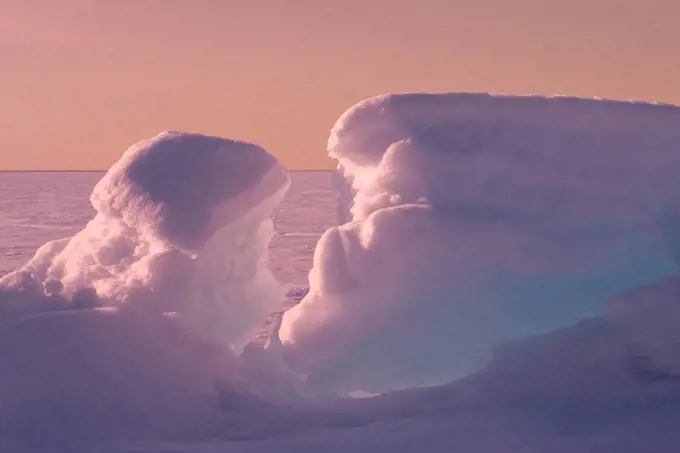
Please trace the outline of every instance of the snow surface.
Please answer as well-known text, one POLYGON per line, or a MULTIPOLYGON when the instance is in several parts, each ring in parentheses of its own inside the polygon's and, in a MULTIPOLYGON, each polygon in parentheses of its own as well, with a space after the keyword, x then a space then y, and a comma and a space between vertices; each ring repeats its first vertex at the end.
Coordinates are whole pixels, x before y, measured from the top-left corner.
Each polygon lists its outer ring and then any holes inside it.
POLYGON ((130 310, 110 308, 42 314, 0 328, 0 425, 0 451, 18 451, 24 448, 52 446, 74 439, 114 440, 121 437, 131 438, 180 433, 187 435, 196 426, 188 426, 186 420, 207 420, 211 409, 203 400, 218 394, 218 383, 223 382, 228 390, 231 383, 236 394, 244 388, 243 377, 235 357, 228 348, 212 345, 190 335, 177 320, 159 317, 143 316, 130 310))
POLYGON ((373 392, 444 383, 481 368, 499 341, 553 330, 601 312, 606 297, 677 272, 680 186, 680 108, 667 105, 566 98, 472 94, 405 94, 382 96, 364 101, 344 112, 331 132, 328 148, 346 179, 338 218, 349 217, 352 221, 327 231, 318 243, 310 278, 311 291, 301 304, 286 313, 281 332, 289 363, 317 386, 335 391, 361 389, 373 392))

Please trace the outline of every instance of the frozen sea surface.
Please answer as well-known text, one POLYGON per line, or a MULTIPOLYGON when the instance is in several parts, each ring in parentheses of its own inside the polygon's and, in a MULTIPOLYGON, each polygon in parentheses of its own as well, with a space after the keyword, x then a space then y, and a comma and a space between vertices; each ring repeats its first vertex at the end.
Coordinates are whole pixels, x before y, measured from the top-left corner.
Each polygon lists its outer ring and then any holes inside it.
MULTIPOLYGON (((103 176, 104 172, 0 172, 0 276, 23 265, 32 258, 37 248, 49 241, 70 236, 82 229, 86 222, 93 218, 95 212, 89 201, 89 196, 96 182, 103 176)), ((314 248, 321 234, 335 223, 335 197, 330 184, 330 172, 322 171, 292 172, 292 186, 274 216, 276 235, 270 246, 270 263, 272 270, 281 283, 288 287, 306 285, 308 272, 311 267, 314 248)))

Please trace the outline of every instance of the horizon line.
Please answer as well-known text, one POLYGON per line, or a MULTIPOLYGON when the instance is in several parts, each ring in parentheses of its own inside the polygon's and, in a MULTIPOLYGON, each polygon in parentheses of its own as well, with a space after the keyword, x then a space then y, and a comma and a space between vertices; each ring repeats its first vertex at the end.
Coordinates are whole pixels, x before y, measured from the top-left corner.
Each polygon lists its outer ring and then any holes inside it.
MULTIPOLYGON (((66 169, 42 170, 38 169, 0 169, 0 173, 99 173, 106 172, 110 169, 93 169, 89 170, 75 169, 72 170, 66 169)), ((334 169, 286 169, 287 171, 292 172, 312 172, 331 171, 334 169)))

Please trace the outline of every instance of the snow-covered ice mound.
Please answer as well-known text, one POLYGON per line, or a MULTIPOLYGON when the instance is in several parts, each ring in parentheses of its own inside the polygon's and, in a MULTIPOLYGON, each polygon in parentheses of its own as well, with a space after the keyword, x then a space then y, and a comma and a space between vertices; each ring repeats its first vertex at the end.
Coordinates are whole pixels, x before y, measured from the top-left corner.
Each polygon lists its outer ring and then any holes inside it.
POLYGON ((601 312, 605 298, 671 274, 678 270, 680 217, 680 108, 667 105, 567 98, 518 97, 481 94, 405 94, 383 96, 363 101, 343 114, 332 130, 328 146, 330 156, 338 160, 345 182, 340 184, 342 206, 337 216, 351 221, 326 232, 317 246, 310 278, 310 293, 300 304, 285 314, 280 334, 285 345, 287 363, 308 376, 308 383, 324 389, 383 391, 391 389, 443 383, 481 368, 499 341, 553 330, 601 312))
POLYGON ((289 186, 289 175, 275 158, 256 145, 214 137, 176 132, 166 132, 131 146, 95 187, 90 199, 98 214, 74 237, 49 243, 40 248, 33 259, 22 270, 1 279, 0 319, 46 310, 43 289, 69 298, 83 287, 93 287, 105 305, 130 304, 151 313, 178 312, 185 322, 204 338, 228 344, 237 349, 247 340, 249 335, 276 306, 284 292, 267 267, 267 247, 274 230, 270 216, 289 186))
POLYGON ((266 351, 242 361, 235 355, 251 334, 278 305, 283 292, 267 266, 268 243, 274 231, 270 216, 289 186, 289 175, 276 159, 256 145, 194 134, 167 132, 132 146, 95 187, 90 199, 98 214, 74 237, 45 244, 26 266, 0 280, 0 451, 19 451, 26 448, 111 439, 150 438, 164 439, 201 437, 222 419, 226 410, 258 407, 262 393, 273 399, 284 395, 295 384, 286 373, 267 364, 274 361, 266 351))

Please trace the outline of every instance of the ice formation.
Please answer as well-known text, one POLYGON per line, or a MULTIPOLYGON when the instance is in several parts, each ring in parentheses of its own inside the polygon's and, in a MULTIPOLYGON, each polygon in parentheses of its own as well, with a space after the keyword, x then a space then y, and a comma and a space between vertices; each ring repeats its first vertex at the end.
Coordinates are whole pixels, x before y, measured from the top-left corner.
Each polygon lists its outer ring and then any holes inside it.
POLYGON ((267 267, 267 245, 274 232, 270 216, 288 188, 290 176, 275 158, 256 145, 213 137, 177 132, 166 132, 133 145, 97 184, 91 196, 91 202, 98 214, 74 237, 45 244, 24 268, 0 280, 5 300, 0 317, 49 310, 50 301, 41 296, 43 289, 57 302, 74 298, 86 304, 83 289, 92 286, 103 304, 111 306, 130 305, 150 313, 178 312, 185 323, 205 339, 240 348, 252 332, 276 306, 284 292, 267 267))
POLYGON ((300 304, 285 314, 280 333, 289 365, 308 376, 309 385, 334 391, 382 391, 413 386, 440 384, 477 370, 488 360, 495 345, 504 340, 550 331, 601 312, 603 301, 610 296, 677 272, 680 253, 676 232, 679 228, 680 108, 667 105, 568 98, 474 94, 405 94, 383 96, 363 101, 342 115, 331 132, 328 148, 345 177, 344 200, 337 217, 351 221, 325 232, 317 247, 310 277, 310 293, 300 304))
POLYGON ((255 145, 172 131, 134 145, 97 185, 91 198, 98 215, 76 236, 44 245, 28 265, 0 282, 0 451, 265 451, 434 451, 675 452, 680 441, 680 294, 679 189, 674 179, 680 167, 680 108, 663 105, 576 99, 452 94, 383 96, 360 103, 341 117, 330 135, 329 152, 341 164, 332 181, 339 191, 338 226, 326 232, 318 243, 308 290, 289 295, 303 300, 274 324, 268 348, 247 348, 237 356, 250 331, 270 313, 282 294, 267 268, 267 244, 273 231, 269 216, 289 185, 288 174, 275 159, 255 145), (367 398, 295 403, 275 397, 359 394, 442 383, 466 375, 452 384, 367 398), (307 376, 305 389, 287 371, 289 365, 307 376))

